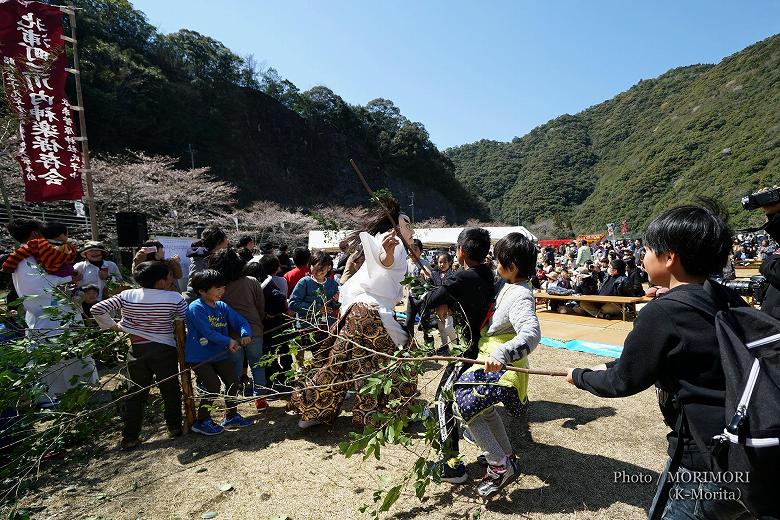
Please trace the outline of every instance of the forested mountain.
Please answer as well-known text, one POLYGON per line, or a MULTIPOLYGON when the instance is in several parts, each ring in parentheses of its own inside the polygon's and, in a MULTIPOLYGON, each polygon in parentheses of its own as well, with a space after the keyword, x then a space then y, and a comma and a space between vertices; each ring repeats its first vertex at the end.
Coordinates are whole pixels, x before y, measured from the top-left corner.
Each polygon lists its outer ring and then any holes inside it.
POLYGON ((213 38, 185 29, 162 35, 126 0, 79 0, 79 47, 90 147, 98 153, 121 153, 126 150, 180 157, 180 166, 209 166, 213 174, 240 187, 239 202, 244 205, 263 199, 294 207, 310 207, 317 204, 337 203, 343 205, 367 203, 368 199, 347 162, 354 157, 374 187, 388 187, 404 205, 408 194, 415 191, 417 219, 443 215, 454 222, 487 216, 487 208, 455 180, 453 163, 434 146, 422 124, 409 121, 391 101, 379 98, 363 106, 351 106, 324 85, 303 92, 272 69, 257 71, 251 58, 241 58, 213 38))
POLYGON ((780 35, 775 35, 721 61, 718 65, 696 65, 673 69, 655 79, 643 80, 626 92, 574 115, 563 115, 510 142, 482 141, 446 150, 456 167, 456 176, 472 193, 483 197, 490 206, 492 218, 512 223, 519 217, 525 225, 546 220, 556 221, 558 229, 567 229, 569 221, 575 231, 603 231, 606 223, 627 221, 631 230, 642 229, 653 215, 670 206, 702 194, 720 200, 730 211, 733 224, 740 225, 760 221, 758 213, 744 212, 738 202, 742 194, 762 186, 780 183, 780 35))

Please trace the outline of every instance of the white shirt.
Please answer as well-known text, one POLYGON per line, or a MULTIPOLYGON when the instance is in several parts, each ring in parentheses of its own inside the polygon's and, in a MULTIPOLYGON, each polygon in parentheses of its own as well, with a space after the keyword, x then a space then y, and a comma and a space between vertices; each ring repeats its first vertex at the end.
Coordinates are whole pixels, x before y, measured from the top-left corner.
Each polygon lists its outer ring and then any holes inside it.
MULTIPOLYGON (((23 299, 23 305, 26 312, 25 319, 28 329, 27 333, 30 338, 37 338, 54 336, 62 333, 60 321, 54 321, 44 315, 44 308, 49 307, 56 307, 65 312, 75 310, 68 302, 63 302, 54 289, 56 286, 70 282, 72 277, 61 277, 49 274, 39 266, 35 258, 29 257, 20 263, 12 276, 14 287, 19 297, 23 299)), ((80 320, 80 314, 77 315, 80 320)))
MULTIPOLYGON (((79 283, 79 287, 90 285, 95 285, 99 287, 99 299, 102 299, 106 281, 101 279, 99 275, 100 269, 89 261, 85 260, 74 264, 74 271, 82 275, 82 279, 79 283)), ((103 260, 103 266, 108 268, 109 277, 116 281, 122 281, 121 273, 117 265, 113 261, 103 260)))
POLYGON ((345 311, 351 304, 359 302, 378 307, 380 317, 384 326, 394 343, 399 346, 404 345, 408 339, 407 333, 395 319, 394 309, 397 302, 401 299, 403 294, 401 282, 405 276, 407 269, 405 248, 400 243, 395 247, 393 263, 390 268, 381 264, 380 256, 383 250, 381 232, 373 237, 365 232, 361 232, 360 238, 365 256, 365 262, 360 268, 340 289, 340 300, 345 311))

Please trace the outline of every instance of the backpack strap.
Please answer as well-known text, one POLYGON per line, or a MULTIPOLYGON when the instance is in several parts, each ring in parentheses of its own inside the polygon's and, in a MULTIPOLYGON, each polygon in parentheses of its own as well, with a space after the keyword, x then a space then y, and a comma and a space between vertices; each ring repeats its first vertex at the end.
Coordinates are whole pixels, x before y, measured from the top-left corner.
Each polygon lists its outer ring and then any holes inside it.
POLYGON ((703 289, 710 297, 711 301, 709 302, 694 297, 686 291, 669 292, 663 295, 663 299, 676 301, 690 306, 704 313, 715 317, 719 311, 728 310, 730 307, 728 300, 718 293, 717 288, 714 287, 714 283, 708 279, 703 285, 703 289))

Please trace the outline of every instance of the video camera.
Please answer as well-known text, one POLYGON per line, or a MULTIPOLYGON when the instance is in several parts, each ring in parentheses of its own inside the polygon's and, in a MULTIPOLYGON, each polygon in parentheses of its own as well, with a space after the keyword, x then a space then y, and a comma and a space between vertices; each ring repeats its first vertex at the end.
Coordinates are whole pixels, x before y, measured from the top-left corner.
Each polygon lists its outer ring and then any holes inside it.
POLYGON ((748 279, 739 279, 721 282, 726 286, 734 290, 742 296, 747 296, 752 297, 754 304, 759 305, 763 302, 769 284, 767 279, 763 276, 759 275, 755 275, 748 279))
POLYGON ((772 205, 780 202, 780 187, 775 187, 773 188, 760 191, 744 196, 741 201, 742 205, 745 210, 754 210, 763 207, 772 205))

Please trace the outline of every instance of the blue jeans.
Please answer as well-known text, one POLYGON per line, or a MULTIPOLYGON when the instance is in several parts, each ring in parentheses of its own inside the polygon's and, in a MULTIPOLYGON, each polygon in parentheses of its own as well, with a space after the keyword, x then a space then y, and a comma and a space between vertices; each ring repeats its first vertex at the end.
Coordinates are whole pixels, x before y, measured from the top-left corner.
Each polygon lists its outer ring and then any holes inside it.
POLYGON ((263 355, 263 336, 253 337, 251 342, 246 346, 234 353, 230 353, 230 359, 239 378, 244 374, 244 369, 243 364, 245 355, 250 369, 255 387, 255 394, 262 391, 261 387, 267 386, 265 374, 265 366, 257 366, 263 355))
POLYGON ((732 491, 715 483, 709 482, 698 483, 692 478, 684 478, 697 474, 682 467, 678 471, 678 477, 682 476, 672 487, 670 495, 662 516, 662 520, 749 520, 753 518, 740 501, 731 499, 732 491))

